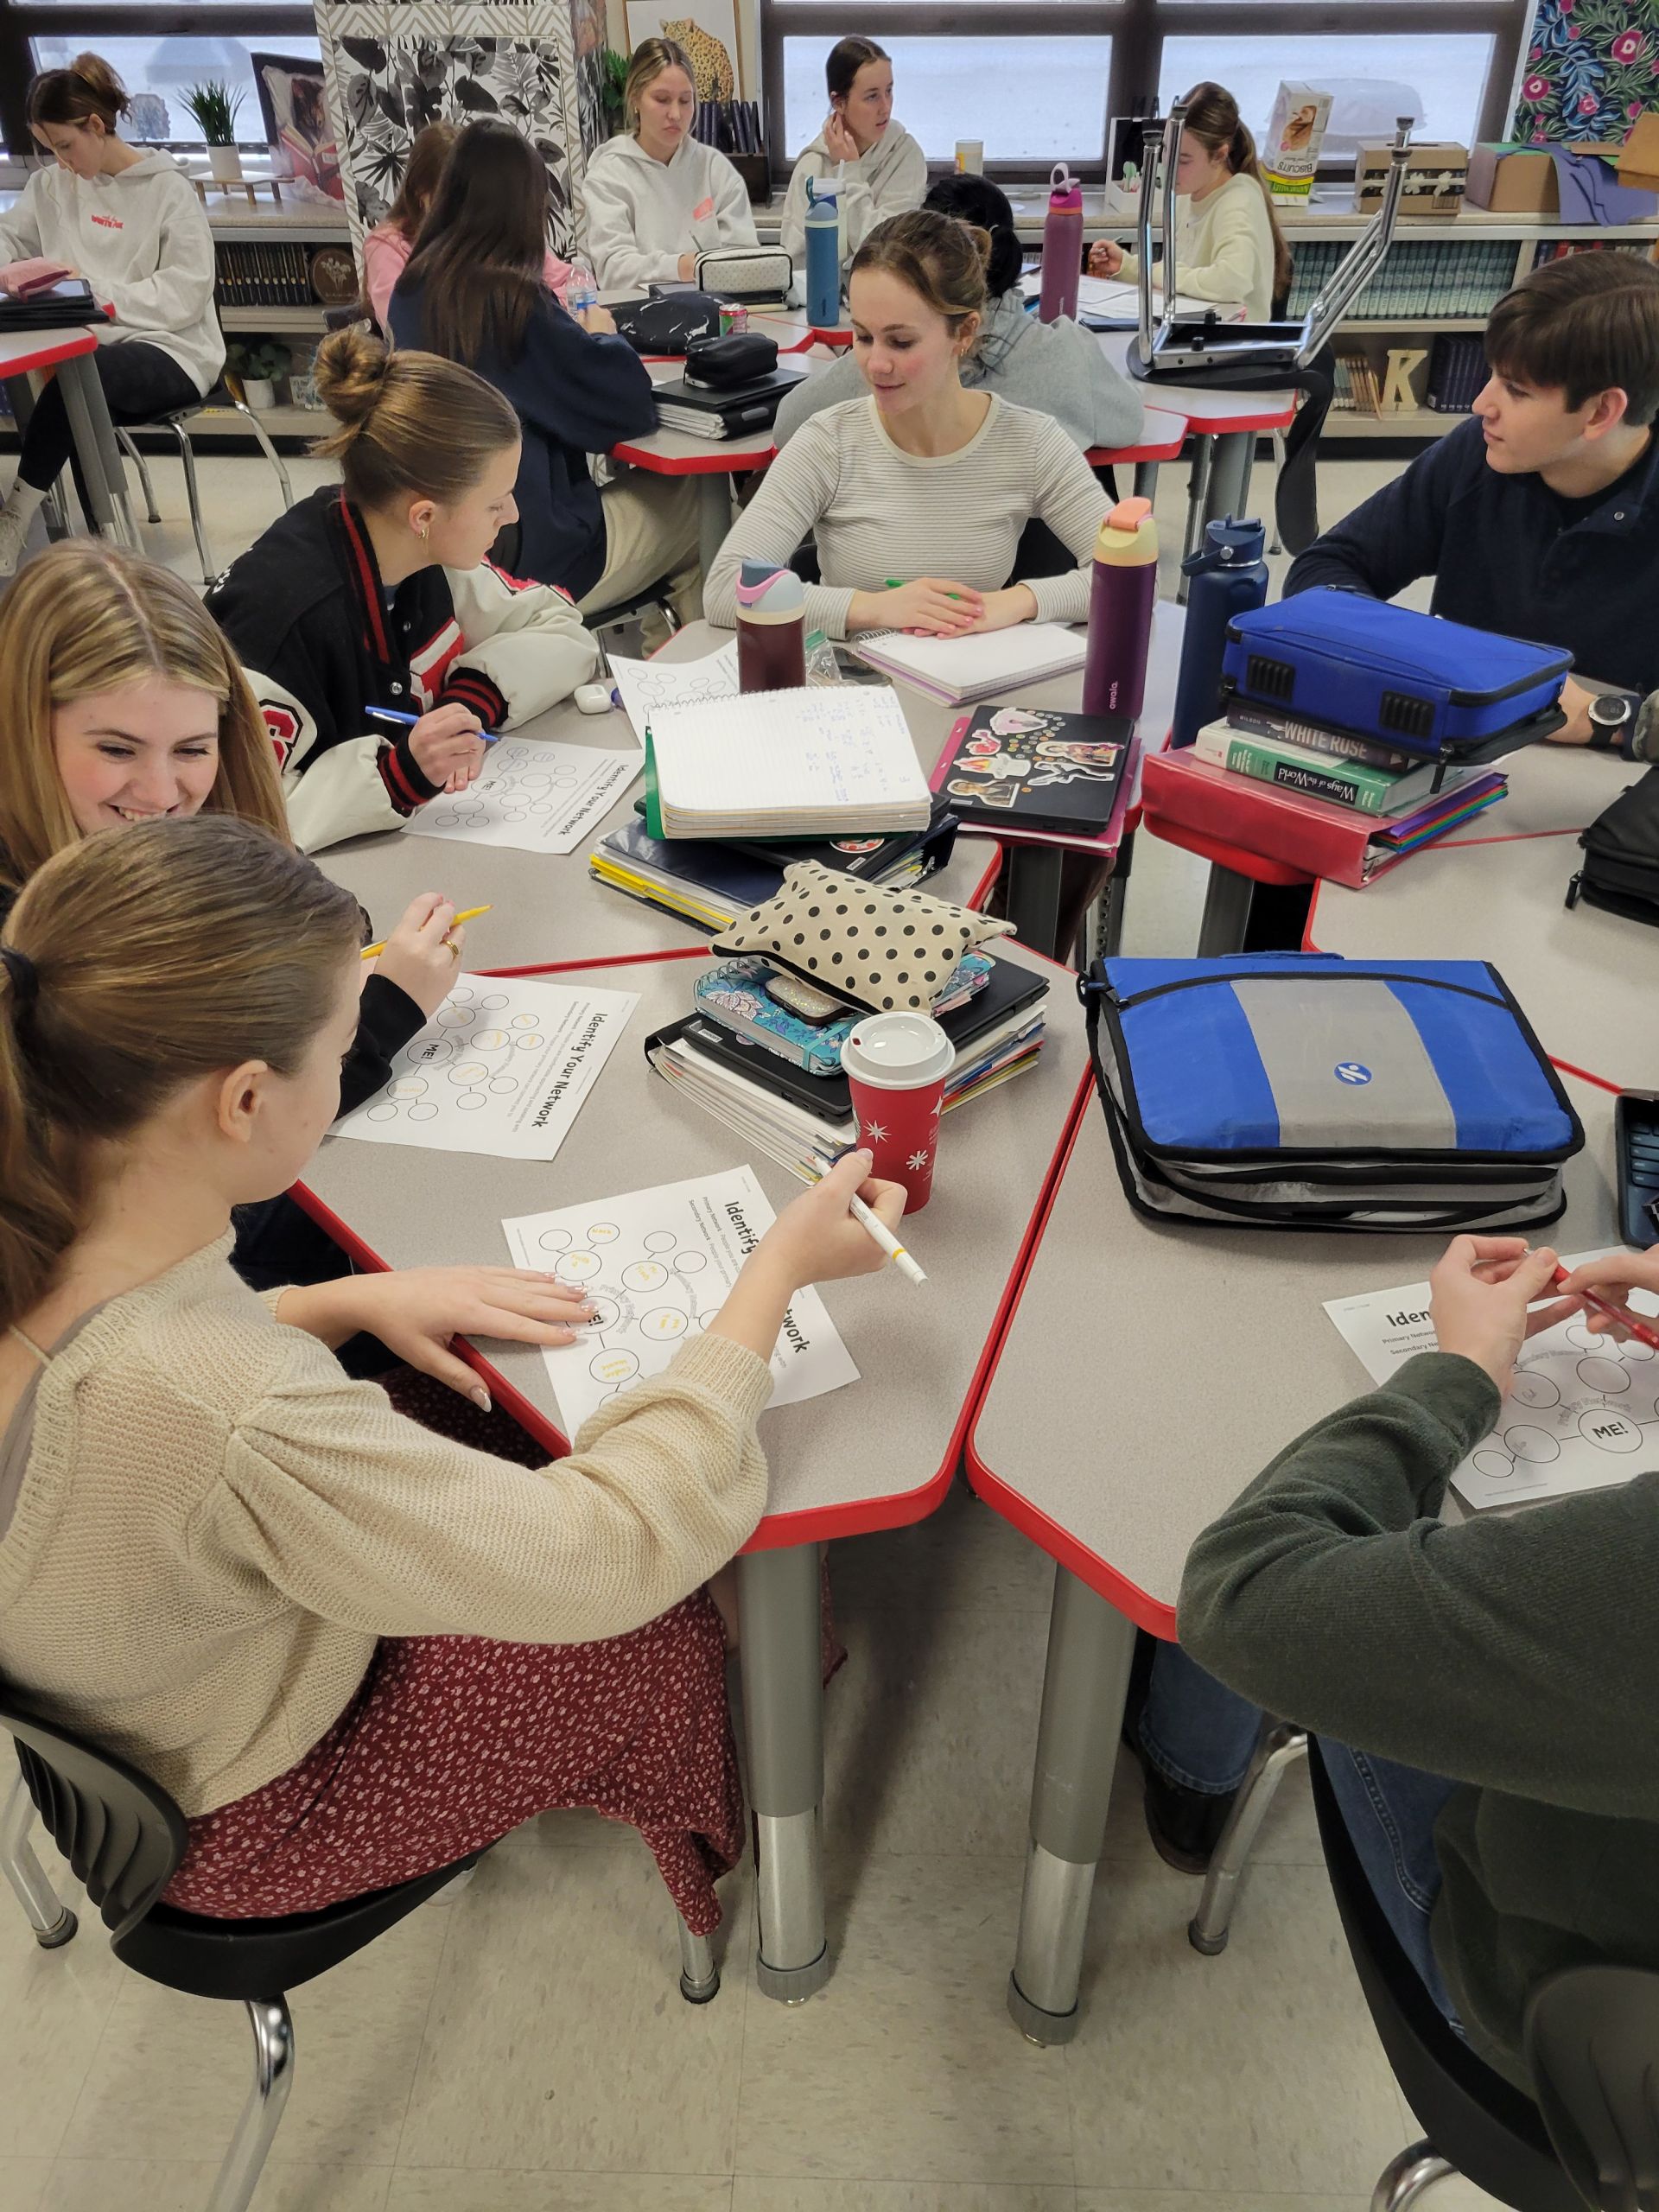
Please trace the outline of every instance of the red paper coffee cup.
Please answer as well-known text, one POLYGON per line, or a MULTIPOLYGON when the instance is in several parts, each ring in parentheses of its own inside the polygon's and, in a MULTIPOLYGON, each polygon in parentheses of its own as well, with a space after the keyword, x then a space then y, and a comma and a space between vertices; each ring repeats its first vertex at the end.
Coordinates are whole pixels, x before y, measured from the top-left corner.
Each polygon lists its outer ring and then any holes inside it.
POLYGON ((842 1065, 849 1082, 861 1143, 874 1152, 874 1176, 905 1184, 907 1191, 906 1214, 919 1211, 929 1199, 945 1084, 956 1056, 949 1037, 938 1022, 919 1013, 899 1011, 861 1017, 842 1048, 842 1065))

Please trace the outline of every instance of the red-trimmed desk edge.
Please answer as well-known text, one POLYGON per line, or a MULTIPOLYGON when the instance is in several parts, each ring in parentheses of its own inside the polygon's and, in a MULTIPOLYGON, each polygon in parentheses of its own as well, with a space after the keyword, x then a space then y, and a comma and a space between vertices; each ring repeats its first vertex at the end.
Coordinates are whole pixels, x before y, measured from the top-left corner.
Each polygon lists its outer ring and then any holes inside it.
POLYGON ((666 455, 626 441, 611 448, 611 456, 651 473, 671 476, 747 474, 767 467, 776 454, 776 446, 769 446, 764 453, 754 451, 734 456, 730 452, 731 444, 742 442, 710 440, 709 454, 666 455))
MULTIPOLYGON (((976 1414, 1036 1245, 1050 1215, 1053 1192, 1069 1156, 1094 1077, 1087 1068, 1081 1074, 1023 1231, 938 1471, 915 1488, 878 1499, 764 1516, 742 1550, 781 1548, 908 1525, 928 1516, 944 1499, 963 1457, 965 1439, 976 1414)), ((555 1459, 569 1454, 569 1440, 463 1336, 451 1340, 455 1353, 486 1380, 493 1396, 555 1459)), ((352 1260, 371 1272, 390 1271, 382 1255, 301 1181, 289 1193, 352 1260)), ((509 976, 582 972, 591 969, 707 957, 706 945, 475 972, 509 976)), ((1071 973, 1040 955, 1031 956, 1069 979, 1071 973)))
POLYGON ((66 360, 81 357, 96 351, 97 339, 93 329, 82 325, 55 334, 41 331, 42 348, 37 352, 0 361, 0 378, 9 378, 56 366, 66 360))

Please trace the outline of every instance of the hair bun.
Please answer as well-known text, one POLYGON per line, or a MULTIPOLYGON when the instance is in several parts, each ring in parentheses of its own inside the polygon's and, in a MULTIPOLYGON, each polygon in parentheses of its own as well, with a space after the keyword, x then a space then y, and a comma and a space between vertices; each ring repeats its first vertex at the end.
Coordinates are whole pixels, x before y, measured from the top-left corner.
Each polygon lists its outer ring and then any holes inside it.
POLYGON ((89 50, 76 56, 70 66, 73 73, 85 83, 100 103, 112 108, 117 114, 125 114, 130 107, 130 99, 120 78, 110 64, 101 56, 89 50))
POLYGON ((385 343, 359 324, 335 332, 325 339, 316 353, 314 372, 319 396, 327 408, 346 429, 359 430, 369 419, 383 397, 392 358, 385 343))

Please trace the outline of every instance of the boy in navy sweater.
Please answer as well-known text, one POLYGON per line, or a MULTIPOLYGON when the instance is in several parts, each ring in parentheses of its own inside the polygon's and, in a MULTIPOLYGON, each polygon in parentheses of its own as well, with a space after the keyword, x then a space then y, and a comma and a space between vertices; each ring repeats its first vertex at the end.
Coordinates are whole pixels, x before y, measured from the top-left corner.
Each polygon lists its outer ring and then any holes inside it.
POLYGON ((1389 599, 1421 575, 1434 576, 1432 611, 1452 620, 1571 650, 1580 681, 1569 679, 1562 701, 1570 718, 1556 741, 1630 752, 1639 699, 1659 688, 1659 629, 1652 613, 1659 563, 1659 466, 1652 425, 1659 407, 1659 269, 1635 253, 1586 251, 1544 265, 1507 295, 1492 312, 1484 338, 1490 374, 1469 421, 1428 448, 1398 478, 1323 536, 1293 563, 1284 594, 1328 584, 1389 599), (1590 712, 1597 687, 1618 693, 1590 712))

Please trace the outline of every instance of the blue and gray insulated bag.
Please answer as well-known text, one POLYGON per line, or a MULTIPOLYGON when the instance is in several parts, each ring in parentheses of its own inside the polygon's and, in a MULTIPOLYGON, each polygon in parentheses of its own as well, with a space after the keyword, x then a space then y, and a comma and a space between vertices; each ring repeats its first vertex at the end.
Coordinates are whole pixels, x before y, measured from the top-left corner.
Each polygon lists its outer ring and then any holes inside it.
POLYGON ((1584 1145, 1584 1131, 1546 1055, 1500 976, 1484 961, 1347 961, 1337 956, 1288 954, 1185 960, 1107 958, 1080 981, 1096 1079, 1125 1194, 1139 1213, 1156 1220, 1288 1230, 1528 1230, 1554 1222, 1563 1211, 1561 1167, 1584 1145))

